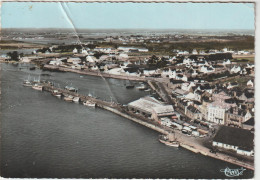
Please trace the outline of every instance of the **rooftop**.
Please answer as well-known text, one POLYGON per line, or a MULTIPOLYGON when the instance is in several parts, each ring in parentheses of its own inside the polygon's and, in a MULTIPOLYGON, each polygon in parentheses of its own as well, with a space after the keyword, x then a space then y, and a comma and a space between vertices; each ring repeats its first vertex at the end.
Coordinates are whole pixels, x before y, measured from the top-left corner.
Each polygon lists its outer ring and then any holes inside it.
POLYGON ((248 130, 237 128, 225 126, 221 126, 217 133, 213 139, 213 141, 231 145, 237 146, 240 148, 238 149, 249 150, 253 150, 254 146, 254 134, 252 133, 248 130))

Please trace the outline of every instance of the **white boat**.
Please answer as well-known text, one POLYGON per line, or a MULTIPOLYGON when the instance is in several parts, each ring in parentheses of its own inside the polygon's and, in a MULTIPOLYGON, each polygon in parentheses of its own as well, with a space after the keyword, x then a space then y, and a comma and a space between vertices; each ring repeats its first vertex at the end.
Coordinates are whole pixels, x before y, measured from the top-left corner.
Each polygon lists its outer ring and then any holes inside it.
POLYGON ((52 93, 52 95, 57 97, 60 98, 61 96, 61 92, 57 91, 59 90, 54 90, 52 93))
POLYGON ((79 90, 71 85, 70 86, 66 85, 68 86, 65 86, 65 89, 69 91, 76 92, 79 90))
POLYGON ((78 97, 74 97, 73 100, 73 102, 79 102, 80 98, 78 97))
POLYGON ((164 144, 168 146, 175 147, 179 147, 179 145, 180 145, 178 141, 176 141, 175 137, 174 139, 174 134, 170 133, 172 134, 167 135, 169 136, 164 135, 160 135, 159 137, 159 141, 164 144))
POLYGON ((24 80, 23 85, 23 86, 30 87, 34 84, 30 81, 30 76, 29 74, 27 80, 24 80))
POLYGON ((144 90, 148 88, 143 84, 137 87, 136 88, 140 90, 144 90))
POLYGON ((73 100, 73 96, 69 95, 70 96, 65 96, 64 99, 65 101, 72 102, 73 100))
POLYGON ((86 101, 82 103, 84 104, 83 105, 91 107, 95 107, 96 105, 97 104, 91 101, 86 101))
POLYGON ((38 84, 34 84, 32 87, 33 89, 42 91, 43 87, 43 86, 38 84))
POLYGON ((29 80, 25 80, 23 83, 23 86, 27 87, 31 87, 33 85, 29 80))

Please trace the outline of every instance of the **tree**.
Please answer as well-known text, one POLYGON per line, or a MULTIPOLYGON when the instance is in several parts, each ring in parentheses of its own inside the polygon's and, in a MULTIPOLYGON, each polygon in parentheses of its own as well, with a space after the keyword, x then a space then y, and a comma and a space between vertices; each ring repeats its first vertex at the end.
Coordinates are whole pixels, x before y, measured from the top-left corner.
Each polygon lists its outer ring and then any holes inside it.
POLYGON ((8 52, 7 55, 10 56, 11 60, 18 61, 19 61, 19 55, 17 51, 12 51, 14 52, 8 52))

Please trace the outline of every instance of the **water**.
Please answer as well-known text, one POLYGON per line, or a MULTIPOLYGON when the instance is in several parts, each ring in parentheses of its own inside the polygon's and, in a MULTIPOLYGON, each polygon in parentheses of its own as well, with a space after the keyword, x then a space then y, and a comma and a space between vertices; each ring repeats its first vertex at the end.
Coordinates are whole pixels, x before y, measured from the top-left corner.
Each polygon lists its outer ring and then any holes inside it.
POLYGON ((6 49, 2 50, 1 48, 0 55, 2 55, 6 54, 10 52, 17 51, 20 55, 21 53, 26 54, 33 54, 31 53, 35 51, 38 49, 13 49, 15 50, 11 49, 6 49))
MULTIPOLYGON (((2 64, 1 78, 2 82, 1 117, 1 172, 3 177, 22 178, 26 177, 35 178, 228 178, 219 170, 227 167, 232 168, 240 168, 234 165, 190 152, 181 148, 177 149, 166 146, 158 142, 158 133, 135 123, 129 120, 99 108, 94 109, 86 107, 80 104, 70 103, 60 100, 46 92, 40 92, 21 85, 22 81, 30 74, 37 77, 41 73, 50 73, 51 77, 43 76, 46 78, 51 78, 60 83, 68 81, 68 85, 73 79, 73 84, 79 88, 80 93, 84 93, 93 92, 102 99, 112 96, 120 103, 127 103, 140 97, 144 96, 147 92, 141 92, 135 89, 126 89, 124 85, 127 81, 108 79, 105 80, 99 77, 84 76, 81 79, 78 74, 71 73, 43 72, 40 70, 30 71, 24 64, 19 71, 21 65, 17 66, 10 64, 2 64)), ((246 170, 240 178, 251 178, 254 171, 246 170)))

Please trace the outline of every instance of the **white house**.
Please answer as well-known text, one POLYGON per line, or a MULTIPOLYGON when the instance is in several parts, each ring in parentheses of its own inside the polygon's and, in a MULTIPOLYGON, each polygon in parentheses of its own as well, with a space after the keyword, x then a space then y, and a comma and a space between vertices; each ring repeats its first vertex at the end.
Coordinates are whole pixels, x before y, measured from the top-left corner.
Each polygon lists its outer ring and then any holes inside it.
POLYGON ((197 55, 198 53, 196 49, 193 49, 192 53, 193 55, 197 55))
POLYGON ((235 66, 229 71, 232 73, 237 73, 241 71, 241 67, 239 66, 235 66))
POLYGON ((176 77, 176 71, 175 70, 171 70, 170 68, 167 70, 163 70, 161 74, 161 76, 165 78, 166 77, 172 78, 175 79, 176 77))
POLYGON ((183 64, 191 64, 195 62, 195 60, 193 59, 188 58, 184 58, 183 60, 183 64))
POLYGON ((106 73, 110 74, 119 75, 125 74, 125 73, 124 69, 120 68, 112 68, 114 69, 107 70, 106 73))
POLYGON ((78 52, 77 48, 74 48, 73 52, 74 54, 78 53, 78 52))
POLYGON ((32 62, 30 61, 32 60, 27 57, 23 57, 19 59, 21 60, 19 61, 26 63, 32 62))
POLYGON ((187 51, 179 51, 177 54, 178 56, 183 55, 188 55, 190 53, 187 51))
POLYGON ((143 70, 143 74, 147 76, 148 76, 156 74, 157 71, 155 70, 143 70))
POLYGON ((97 59, 93 56, 88 55, 86 58, 87 63, 88 62, 91 62, 92 63, 97 61, 97 59))
POLYGON ((231 64, 231 62, 228 58, 227 60, 223 61, 222 65, 224 66, 227 65, 231 64))
POLYGON ((181 89, 185 90, 186 91, 190 91, 192 87, 196 86, 194 82, 189 82, 191 83, 183 83, 181 87, 181 89))
POLYGON ((148 52, 148 49, 144 48, 139 48, 138 51, 141 52, 148 52))
POLYGON ((250 80, 247 82, 247 86, 252 87, 254 87, 254 84, 252 80, 250 80))
POLYGON ((81 53, 87 55, 88 55, 88 53, 86 49, 81 49, 81 53))
POLYGON ((226 110, 223 108, 217 106, 209 105, 208 108, 208 118, 207 120, 211 122, 212 122, 219 124, 223 124, 224 126, 225 120, 225 114, 226 110))

